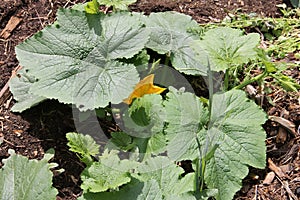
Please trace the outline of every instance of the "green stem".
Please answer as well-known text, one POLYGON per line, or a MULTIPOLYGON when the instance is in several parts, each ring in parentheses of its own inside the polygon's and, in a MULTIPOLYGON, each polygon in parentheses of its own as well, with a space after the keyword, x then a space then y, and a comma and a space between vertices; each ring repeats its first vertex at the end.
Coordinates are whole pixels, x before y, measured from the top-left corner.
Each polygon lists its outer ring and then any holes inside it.
POLYGON ((170 55, 171 57, 170 53, 170 52, 166 54, 166 57, 164 65, 168 66, 170 61, 170 55))
POLYGON ((200 173, 201 177, 200 192, 202 192, 204 187, 204 175, 206 166, 206 162, 205 159, 202 158, 201 161, 201 175, 200 173))
POLYGON ((200 180, 199 182, 200 176, 200 160, 198 157, 196 160, 196 168, 195 175, 196 173, 195 178, 195 186, 194 190, 196 194, 197 197, 200 193, 200 180))
MULTIPOLYGON (((211 69, 209 59, 208 61, 208 69, 207 73, 208 77, 209 97, 209 101, 208 108, 209 114, 209 118, 211 117, 211 111, 212 107, 213 95, 214 88, 213 83, 213 75, 211 69)), ((211 128, 210 125, 212 125, 212 123, 210 123, 209 124, 209 128, 211 128)), ((211 119, 209 119, 209 123, 210 122, 211 122, 211 119)))
POLYGON ((233 88, 236 89, 241 89, 249 84, 250 84, 252 83, 260 80, 267 76, 268 72, 266 71, 263 72, 263 73, 252 78, 243 82, 239 85, 233 88))
POLYGON ((203 162, 201 148, 200 142, 196 134, 195 135, 197 144, 199 152, 199 158, 197 158, 196 163, 196 191, 195 189, 196 193, 196 197, 202 190, 204 181, 203 183, 203 181, 204 177, 202 173, 203 172, 202 170, 203 168, 202 163, 203 165, 202 160, 203 162), (201 166, 201 170, 200 168, 201 166))

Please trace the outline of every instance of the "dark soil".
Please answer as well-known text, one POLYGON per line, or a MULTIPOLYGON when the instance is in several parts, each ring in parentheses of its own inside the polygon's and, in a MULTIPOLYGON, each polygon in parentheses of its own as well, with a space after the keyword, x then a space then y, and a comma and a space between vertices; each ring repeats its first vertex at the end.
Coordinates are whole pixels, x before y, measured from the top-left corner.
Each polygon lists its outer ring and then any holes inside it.
MULTIPOLYGON (((4 101, 0 106, 0 138, 5 138, 0 147, 0 161, 8 156, 8 149, 13 149, 18 153, 26 156, 31 159, 35 158, 40 159, 49 148, 55 148, 55 156, 53 161, 59 164, 59 168, 64 168, 65 172, 54 175, 53 184, 59 191, 57 199, 77 199, 81 194, 79 175, 85 167, 72 152, 67 150, 65 134, 75 130, 71 108, 54 101, 47 101, 21 114, 9 112, 14 102, 12 95, 0 99, 4 101)), ((22 19, 21 23, 14 29, 10 37, 6 39, 0 37, 0 91, 5 85, 11 76, 12 70, 18 66, 14 50, 15 46, 54 21, 57 8, 62 7, 68 7, 85 0, 2 0, 0 7, 0 33, 13 15, 22 19)), ((141 11, 146 13, 173 10, 190 15, 200 23, 219 22, 229 13, 241 12, 246 13, 256 13, 261 16, 280 17, 281 15, 276 5, 285 2, 281 0, 272 1, 268 0, 202 0, 198 1, 186 0, 140 0, 129 8, 134 11, 141 11)), ((284 180, 295 195, 299 195, 300 189, 299 170, 300 172, 299 138, 295 137, 278 123, 269 121, 263 126, 267 132, 268 158, 273 160, 275 164, 281 167, 286 176, 284 180)), ((281 182, 276 179, 269 185, 263 186, 262 182, 270 169, 266 168, 265 170, 251 170, 250 174, 244 181, 242 190, 236 195, 235 199, 288 199, 288 195, 281 182)), ((283 117, 296 125, 294 131, 299 133, 300 115, 300 107, 295 93, 287 93, 273 86, 269 86, 275 90, 267 96, 275 102, 275 106, 270 105, 265 99, 262 106, 268 114, 283 117)), ((300 79, 299 70, 288 71, 299 83, 300 79)))

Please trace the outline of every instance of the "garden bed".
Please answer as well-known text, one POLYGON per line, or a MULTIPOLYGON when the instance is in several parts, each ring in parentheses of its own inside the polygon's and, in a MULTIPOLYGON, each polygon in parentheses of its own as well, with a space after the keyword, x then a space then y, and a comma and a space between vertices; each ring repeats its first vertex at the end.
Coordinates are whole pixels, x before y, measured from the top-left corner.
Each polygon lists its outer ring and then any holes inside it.
MULTIPOLYGON (((65 168, 64 172, 60 174, 54 174, 53 185, 59 192, 57 199, 77 199, 81 194, 80 183, 81 185, 80 174, 85 166, 80 161, 76 154, 69 151, 65 134, 76 130, 73 120, 72 110, 69 106, 61 104, 54 100, 48 100, 31 109, 20 114, 9 111, 15 102, 9 91, 4 89, 14 71, 19 66, 15 54, 14 47, 46 26, 53 23, 56 16, 56 12, 59 7, 68 7, 83 1, 49 0, 34 1, 30 0, 23 1, 19 0, 6 0, 0 6, 0 30, 2 31, 0 39, 0 88, 2 92, 0 98, 0 137, 3 141, 0 147, 0 160, 9 157, 8 149, 14 149, 16 153, 26 156, 31 159, 41 159, 49 148, 55 148, 55 156, 52 161, 58 163, 60 168, 65 168), (9 26, 12 19, 17 20, 9 26)), ((278 87, 271 85, 266 86, 273 90, 259 105, 270 115, 280 117, 272 121, 268 120, 263 127, 267 133, 267 144, 268 150, 267 155, 269 162, 268 167, 263 170, 251 169, 249 175, 244 179, 241 191, 236 194, 235 199, 252 199, 256 197, 262 199, 284 199, 296 195, 299 199, 300 191, 300 181, 296 178, 300 176, 299 137, 300 112, 299 97, 296 92, 287 92, 278 87), (283 171, 284 177, 275 178, 270 184, 261 185, 268 173, 277 169, 283 171), (266 99, 273 100, 273 105, 266 99), (288 121, 282 121, 283 117, 288 121)), ((221 22, 226 16, 230 15, 255 13, 262 17, 284 17, 276 5, 289 2, 264 0, 258 1, 225 1, 221 0, 201 1, 191 1, 187 0, 177 1, 172 0, 148 1, 141 0, 130 6, 130 10, 148 13, 174 10, 191 16, 200 24, 221 22)), ((284 71, 284 73, 292 77, 299 83, 300 79, 299 67, 284 71)), ((277 62, 283 62, 300 63, 292 53, 281 59, 273 59, 277 62)), ((112 124, 106 124, 106 129, 115 128, 112 124)), ((254 32, 261 33, 259 29, 248 30, 254 32)), ((0 168, 4 164, 0 163, 0 168)))

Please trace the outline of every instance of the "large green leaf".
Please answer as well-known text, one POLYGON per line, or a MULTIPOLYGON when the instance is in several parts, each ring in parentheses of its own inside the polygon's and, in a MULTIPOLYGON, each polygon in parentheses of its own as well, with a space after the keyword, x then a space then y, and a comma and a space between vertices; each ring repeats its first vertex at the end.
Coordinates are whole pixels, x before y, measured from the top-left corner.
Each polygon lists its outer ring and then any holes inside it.
POLYGON ((46 154, 44 159, 40 160, 29 160, 25 157, 20 155, 16 155, 13 150, 8 150, 11 155, 8 159, 3 160, 4 164, 3 168, 0 171, 0 199, 5 200, 23 200, 46 199, 55 199, 58 192, 55 188, 52 187, 52 177, 53 175, 50 168, 57 166, 54 163, 50 164, 48 162, 52 155, 46 154))
POLYGON ((145 20, 146 26, 151 32, 149 41, 146 46, 161 54, 168 54, 174 67, 181 72, 188 74, 192 74, 205 75, 207 71, 207 68, 201 64, 195 55, 194 51, 191 47, 197 37, 191 33, 189 33, 189 29, 198 28, 198 24, 189 16, 182 14, 174 12, 165 12, 161 13, 151 13, 149 17, 145 20))
POLYGON ((115 103, 119 103, 130 94, 135 84, 139 81, 138 74, 134 65, 115 61, 115 59, 124 58, 129 58, 133 56, 143 49, 148 39, 148 35, 140 19, 141 15, 127 13, 115 13, 111 15, 92 15, 72 9, 59 9, 57 22, 43 30, 16 47, 17 57, 21 65, 28 69, 28 74, 34 76, 38 81, 34 82, 29 91, 34 94, 48 98, 54 98, 65 103, 72 103, 82 110, 104 107, 110 102, 115 103))
POLYGON ((199 152, 196 140, 196 135, 200 135, 197 133, 207 124, 208 120, 208 112, 199 99, 195 95, 191 93, 187 93, 177 90, 171 87, 169 89, 170 91, 167 95, 167 99, 164 103, 166 111, 166 121, 168 122, 168 126, 166 130, 166 136, 168 141, 167 149, 168 155, 171 159, 175 160, 190 159, 194 159, 199 156, 199 152))
POLYGON ((173 89, 169 89, 172 93, 168 94, 168 99, 165 104, 167 116, 167 120, 169 124, 166 130, 167 136, 169 143, 167 148, 169 156, 173 159, 193 159, 199 155, 198 148, 200 148, 202 153, 202 157, 208 153, 213 146, 217 145, 214 156, 209 160, 206 167, 205 180, 208 187, 212 189, 218 188, 217 199, 231 199, 236 191, 240 189, 242 180, 248 173, 248 166, 259 168, 264 168, 266 157, 265 133, 261 126, 266 120, 266 114, 253 102, 249 101, 243 91, 236 90, 232 90, 222 94, 217 94, 213 95, 211 115, 207 116, 207 110, 193 94, 187 93, 181 93, 173 89), (201 146, 197 147, 196 134, 201 146))
POLYGON ((266 163, 266 151, 265 140, 266 136, 265 132, 261 126, 267 120, 266 115, 254 102, 249 101, 243 91, 236 90, 232 90, 223 94, 215 94, 213 98, 210 128, 206 134, 213 136, 212 144, 218 143, 219 145, 215 152, 215 156, 208 162, 205 176, 205 180, 209 188, 218 188, 219 191, 216 199, 232 199, 236 191, 240 189, 242 185, 242 180, 248 173, 248 165, 257 168, 264 168, 266 163))
POLYGON ((212 71, 220 71, 225 70, 233 66, 239 65, 258 58, 255 48, 259 45, 260 38, 259 34, 255 33, 251 33, 247 35, 243 35, 242 31, 235 29, 226 27, 217 28, 207 31, 200 41, 196 42, 192 45, 194 49, 198 54, 198 58, 203 66, 208 66, 208 60, 212 71))

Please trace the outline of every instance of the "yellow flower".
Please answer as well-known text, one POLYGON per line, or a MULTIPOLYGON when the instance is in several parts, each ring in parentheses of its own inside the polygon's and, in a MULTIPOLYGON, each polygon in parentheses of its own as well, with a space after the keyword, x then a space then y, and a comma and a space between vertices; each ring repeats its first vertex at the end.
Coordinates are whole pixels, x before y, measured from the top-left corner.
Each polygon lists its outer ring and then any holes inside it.
POLYGON ((129 105, 132 103, 133 99, 142 97, 143 96, 146 94, 159 94, 166 90, 166 88, 162 88, 153 84, 154 78, 154 74, 151 74, 147 76, 136 85, 133 92, 131 93, 129 97, 123 100, 123 102, 129 105))

